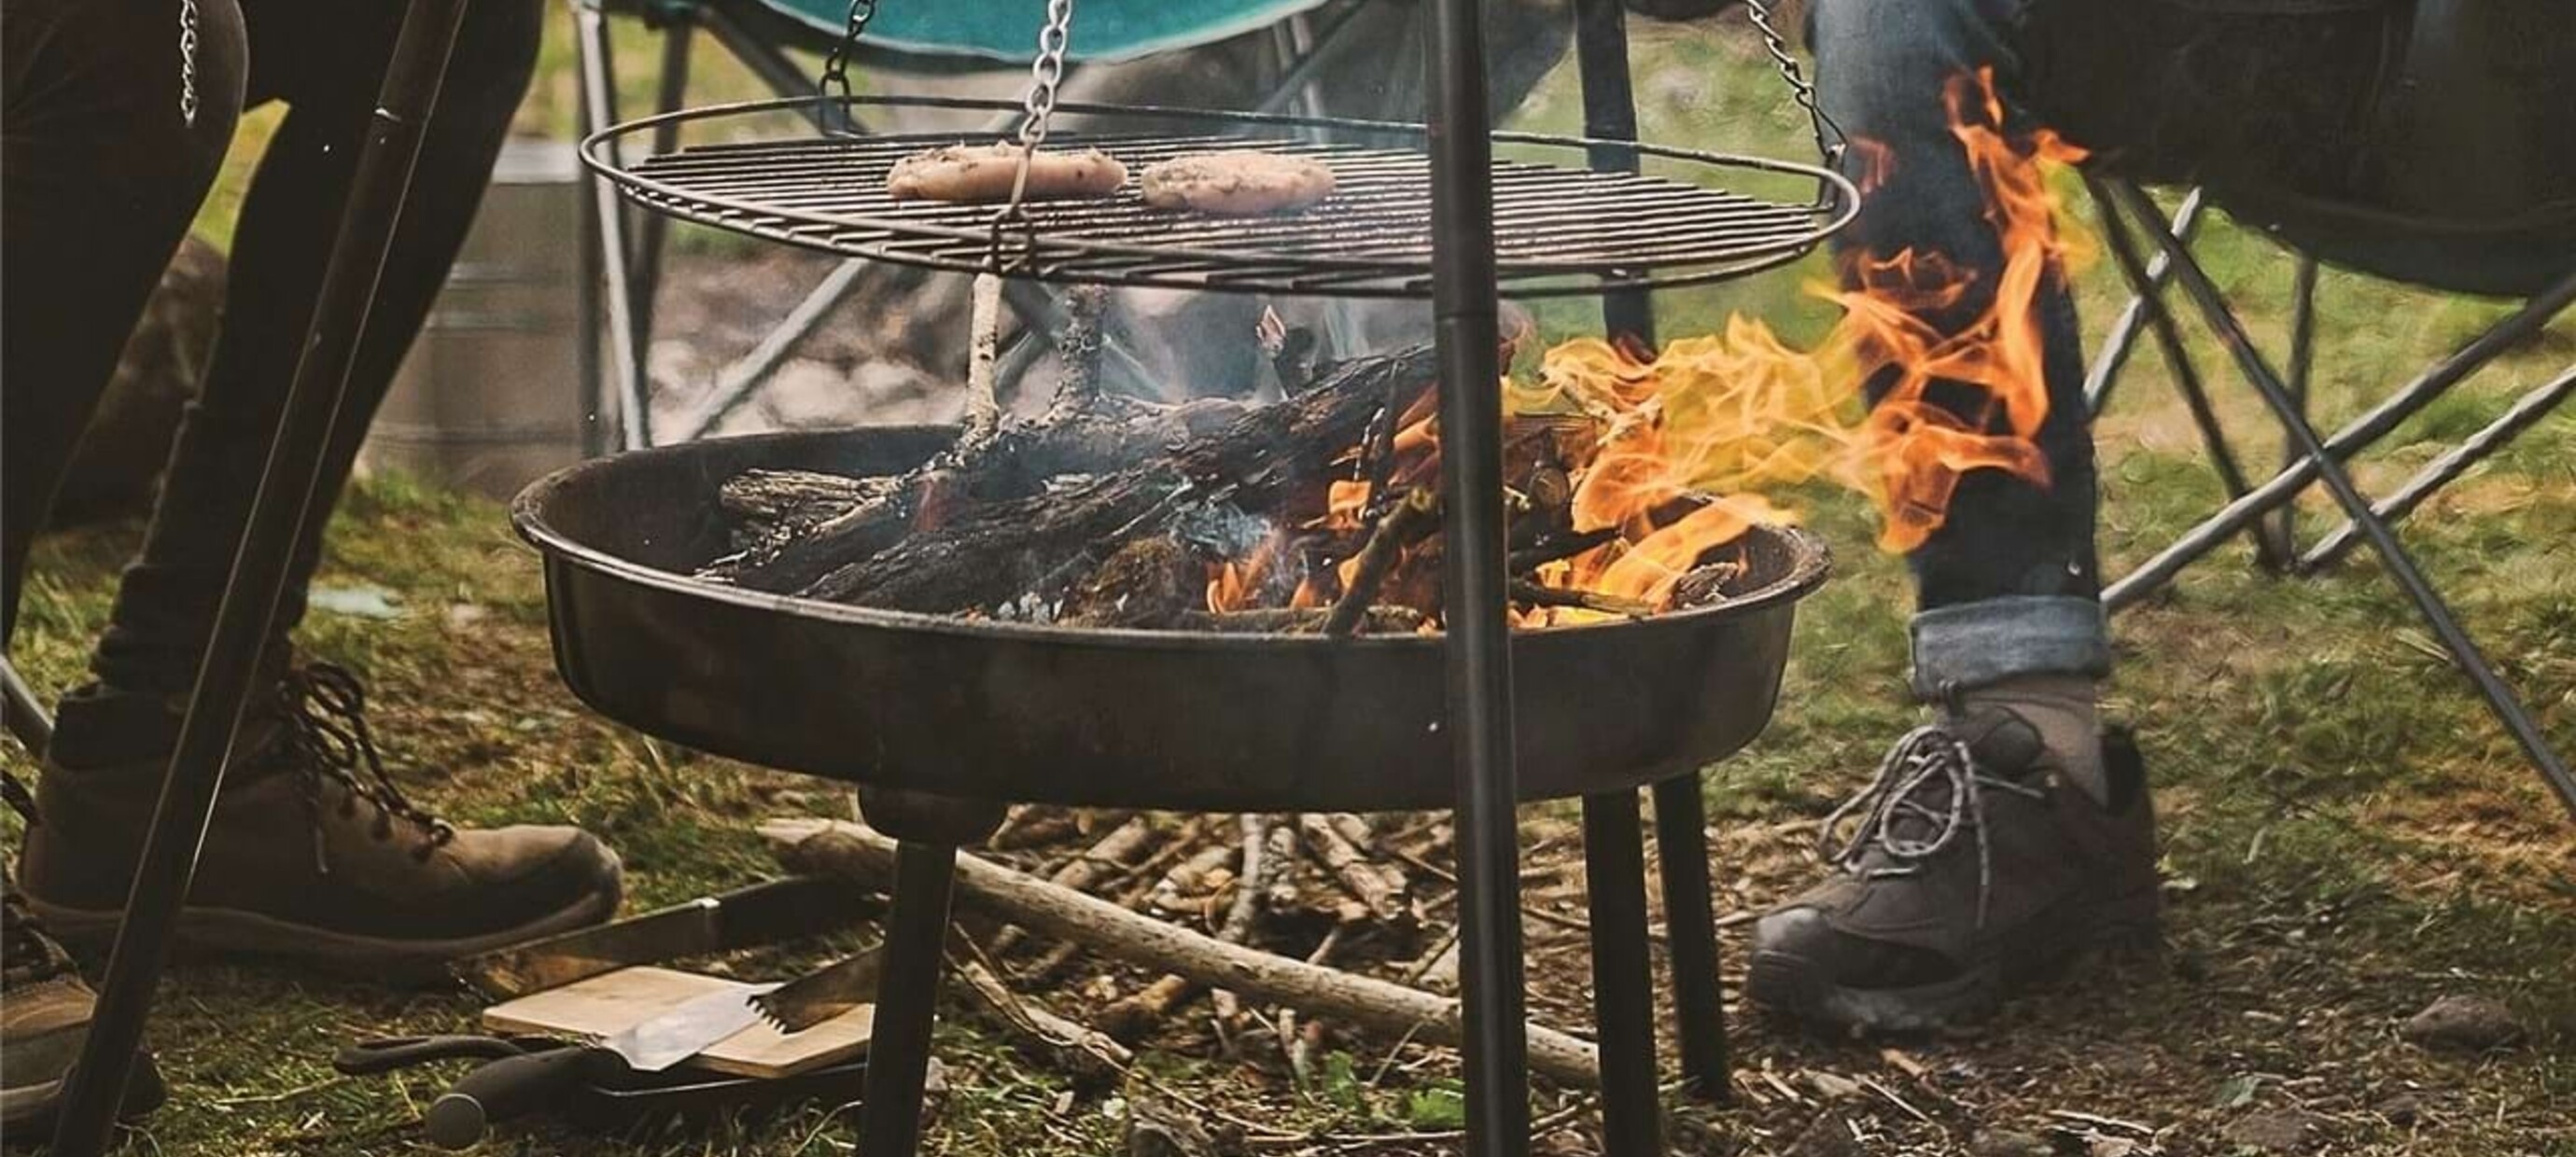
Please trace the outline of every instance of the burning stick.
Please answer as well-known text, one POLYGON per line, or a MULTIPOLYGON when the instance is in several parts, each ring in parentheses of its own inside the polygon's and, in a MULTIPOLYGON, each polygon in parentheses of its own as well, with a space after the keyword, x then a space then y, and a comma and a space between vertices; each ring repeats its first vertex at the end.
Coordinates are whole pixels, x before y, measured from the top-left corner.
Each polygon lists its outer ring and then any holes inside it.
POLYGON ((1409 492, 1382 516, 1356 560, 1352 578, 1334 606, 1324 630, 1330 636, 1348 636, 1358 626, 1406 548, 1429 536, 1438 526, 1440 509, 1438 493, 1426 487, 1409 492))
POLYGON ((1514 579, 1509 582, 1509 595, 1512 600, 1534 606, 1572 608, 1643 619, 1655 613, 1656 607, 1644 601, 1582 589, 1548 587, 1528 580, 1514 579))
MULTIPOLYGON (((961 905, 1050 935, 1083 940, 1104 954, 1296 1008, 1396 1040, 1409 1035, 1427 1043, 1455 1047, 1464 1041, 1459 1002, 1372 978, 1315 966, 1217 940, 1021 874, 972 855, 958 855, 955 893, 961 905)), ((894 840, 853 822, 805 819, 771 821, 760 828, 790 869, 831 874, 882 888, 892 880, 896 848, 894 840)), ((1553 1029, 1532 1025, 1527 1029, 1532 1070, 1574 1087, 1597 1088, 1600 1081, 1598 1055, 1593 1045, 1553 1029)))
POLYGON ((1390 873, 1360 850, 1375 841, 1365 822, 1356 816, 1306 813, 1297 817, 1298 830, 1312 853, 1360 902, 1369 916, 1395 927, 1410 927, 1413 917, 1407 894, 1410 885, 1400 873, 1390 873))
MULTIPOLYGON (((1259 608, 1249 610, 1222 612, 1188 612, 1179 616, 1174 624, 1182 628, 1224 634, 1270 633, 1291 634, 1326 633, 1333 611, 1327 608, 1259 608)), ((1407 606, 1382 604, 1365 607, 1356 633, 1365 634, 1409 634, 1418 632, 1429 619, 1421 612, 1407 606)))
POLYGON ((999 343, 999 318, 1002 289, 1001 277, 992 273, 979 273, 974 279, 971 298, 971 342, 965 406, 965 423, 957 447, 962 454, 990 440, 1000 425, 1000 410, 996 393, 995 372, 999 343))
POLYGON ((1068 320, 1056 343, 1063 369, 1056 394, 1041 422, 1053 425, 1089 410, 1099 398, 1101 390, 1099 375, 1103 345, 1102 318, 1107 303, 1107 289, 1101 286, 1085 285, 1066 289, 1063 298, 1068 320))

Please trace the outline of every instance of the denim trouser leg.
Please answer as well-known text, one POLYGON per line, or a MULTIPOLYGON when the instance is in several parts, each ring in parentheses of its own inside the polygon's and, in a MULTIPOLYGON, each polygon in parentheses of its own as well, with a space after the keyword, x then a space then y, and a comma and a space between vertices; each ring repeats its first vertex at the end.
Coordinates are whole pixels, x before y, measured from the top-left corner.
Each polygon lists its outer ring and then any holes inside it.
MULTIPOLYGON (((2049 411, 2035 438, 2050 467, 2052 484, 2041 487, 1998 470, 1974 470, 1960 479, 1943 526, 1908 559, 1917 584, 1918 612, 1912 624, 1915 691, 1927 698, 2028 673, 2107 673, 2110 657, 2094 545, 2096 473, 2081 391, 2083 371, 2073 303, 2061 278, 2052 278, 2039 291, 2049 411)), ((1870 143, 1850 155, 1854 168, 1873 151, 1891 161, 1854 223, 1837 241, 1838 250, 1890 255, 1906 249, 1944 254, 1958 268, 1979 273, 1955 307, 1924 318, 1943 332, 1953 332, 1986 309, 2003 258, 1980 191, 1950 124, 1943 88, 1954 77, 1991 67, 2004 98, 2013 100, 2020 69, 2011 34, 2022 0, 1817 0, 1812 17, 1818 89, 1825 108, 1852 138, 1870 143)), ((1874 401, 1886 383, 1872 383, 1874 401)))

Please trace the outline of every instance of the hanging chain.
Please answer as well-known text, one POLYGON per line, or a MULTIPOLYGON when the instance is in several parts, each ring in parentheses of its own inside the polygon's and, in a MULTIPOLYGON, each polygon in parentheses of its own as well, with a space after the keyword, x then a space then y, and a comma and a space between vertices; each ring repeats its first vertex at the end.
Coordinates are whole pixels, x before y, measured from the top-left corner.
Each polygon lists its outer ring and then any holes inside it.
POLYGON ((1763 38, 1767 53, 1772 59, 1780 76, 1791 90, 1793 101, 1808 112, 1817 150, 1829 167, 1838 162, 1848 146, 1848 140, 1839 125, 1821 109, 1814 88, 1806 79, 1784 36, 1776 28, 1770 0, 1744 0, 1750 19, 1763 38))
POLYGON ((818 99, 826 105, 824 115, 836 131, 847 131, 847 101, 853 94, 848 75, 848 68, 865 30, 877 12, 878 0, 850 0, 843 35, 826 56, 817 85, 818 99))
MULTIPOLYGON (((1048 0, 1047 19, 1039 34, 1037 54, 1031 65, 1031 85, 1024 99, 1024 114, 1016 134, 1021 151, 1009 199, 993 219, 987 265, 998 269, 1001 264, 1002 233, 1005 225, 1016 220, 1025 223, 1024 202, 1029 173, 1035 153, 1048 137, 1069 46, 1073 0, 1048 0)), ((1019 257, 1022 262, 1034 248, 1035 236, 1024 231, 1019 257)))
POLYGON ((195 66, 199 37, 197 0, 181 0, 179 11, 180 88, 178 106, 185 125, 193 128, 199 109, 195 66))

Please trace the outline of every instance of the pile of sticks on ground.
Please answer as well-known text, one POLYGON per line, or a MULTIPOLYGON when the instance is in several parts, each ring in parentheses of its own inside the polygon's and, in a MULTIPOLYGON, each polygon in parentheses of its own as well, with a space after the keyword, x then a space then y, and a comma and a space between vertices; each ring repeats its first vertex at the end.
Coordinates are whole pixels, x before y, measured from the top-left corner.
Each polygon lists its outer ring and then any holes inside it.
MULTIPOLYGON (((1005 1027, 1017 1029, 1041 1060, 1078 1074, 1125 1069, 1131 1045, 1150 1040, 1194 1046, 1211 1043, 1224 1055, 1309 1080, 1331 1032, 1355 1032, 1380 1042, 1459 1043, 1455 925, 1428 917, 1453 897, 1446 815, 1364 817, 1341 813, 1185 817, 1030 805, 1016 808, 984 848, 960 854, 953 963, 967 994, 1005 1027)), ((791 870, 842 875, 881 888, 891 881, 894 841, 846 821, 782 820, 762 827, 791 870)), ((1588 1041, 1532 1025, 1532 1067, 1568 1087, 1597 1085, 1597 1060, 1588 1041)))

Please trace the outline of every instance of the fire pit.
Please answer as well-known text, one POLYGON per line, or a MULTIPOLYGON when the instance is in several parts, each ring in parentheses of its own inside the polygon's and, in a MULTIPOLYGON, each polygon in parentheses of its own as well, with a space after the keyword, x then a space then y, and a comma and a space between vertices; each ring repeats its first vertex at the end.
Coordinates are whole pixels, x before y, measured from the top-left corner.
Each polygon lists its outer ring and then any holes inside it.
MULTIPOLYGON (((514 510, 520 532, 543 550, 559 665, 572 689, 604 713, 655 735, 746 761, 858 783, 969 799, 1211 811, 1424 809, 1452 798, 1438 636, 1327 637, 1085 629, 887 611, 762 593, 691 576, 729 549, 730 521, 712 501, 719 483, 750 469, 811 470, 865 476, 901 473, 951 444, 953 429, 908 427, 722 439, 632 453, 573 467, 530 488, 514 510)), ((1520 796, 1535 800, 1629 789, 1725 758, 1755 736, 1770 716, 1797 601, 1825 578, 1827 561, 1819 540, 1793 530, 1757 528, 1744 543, 1743 593, 1720 604, 1639 619, 1515 632, 1520 796)))

